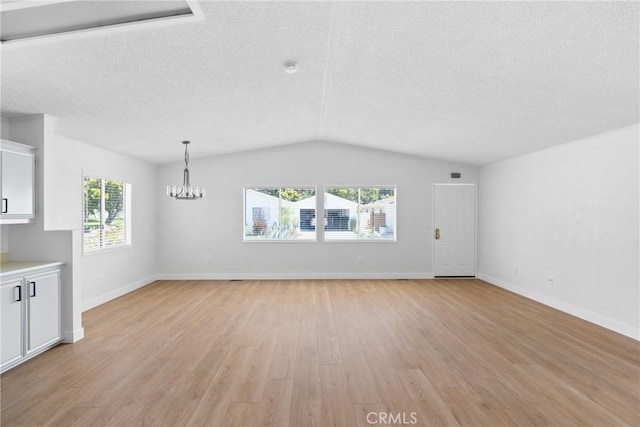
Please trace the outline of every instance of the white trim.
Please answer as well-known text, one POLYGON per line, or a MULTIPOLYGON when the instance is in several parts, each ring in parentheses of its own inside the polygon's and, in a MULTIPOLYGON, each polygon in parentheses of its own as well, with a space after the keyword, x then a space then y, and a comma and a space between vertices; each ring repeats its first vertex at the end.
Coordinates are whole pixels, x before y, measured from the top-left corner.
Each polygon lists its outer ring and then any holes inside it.
POLYGON ((20 1, 18 0, 8 1, 9 2, 0 3, 0 11, 4 12, 5 11, 17 10, 48 5, 58 3, 65 3, 78 0, 45 0, 41 1, 31 0, 24 0, 20 1))
POLYGON ((17 154, 26 155, 34 155, 38 151, 37 147, 13 141, 6 139, 0 139, 0 150, 10 152, 17 154))
POLYGON ((394 240, 388 239, 361 239, 357 238, 351 239, 334 239, 324 240, 324 243, 330 244, 337 243, 394 243, 398 243, 397 238, 394 233, 394 240))
MULTIPOLYGON (((112 252, 128 249, 132 247, 132 243, 123 244, 110 246, 102 248, 95 249, 89 250, 84 250, 84 244, 83 246, 83 250, 82 257, 88 256, 92 256, 112 252)), ((84 243, 84 237, 82 242, 84 243)))
POLYGON ((387 280, 402 279, 433 279, 432 273, 423 272, 421 273, 328 273, 319 272, 315 273, 188 273, 160 274, 156 276, 156 280, 302 280, 313 279, 311 280, 362 279, 370 280, 377 279, 387 280))
POLYGON ((64 343, 74 343, 84 338, 84 329, 85 328, 81 327, 71 331, 65 331, 63 332, 62 341, 64 343))
MULTIPOLYGON (((184 0, 191 10, 191 14, 177 15, 127 22, 104 26, 87 28, 50 34, 28 37, 5 41, 1 43, 3 48, 14 48, 14 46, 30 46, 59 41, 70 40, 91 37, 97 33, 116 34, 139 29, 152 29, 156 27, 179 24, 202 21, 205 19, 197 0, 184 0)), ((33 2, 43 4, 34 4, 31 6, 40 6, 48 4, 65 3, 79 0, 50 0, 42 2, 33 2)), ((3 11, 12 9, 3 5, 3 11)))
POLYGON ((84 301, 81 305, 81 310, 83 312, 100 305, 112 300, 150 284, 157 280, 157 276, 153 275, 140 280, 107 293, 99 296, 88 301, 84 301))
POLYGON ((316 239, 313 240, 309 239, 294 239, 296 238, 288 239, 271 239, 265 238, 263 239, 260 238, 256 239, 251 239, 243 240, 242 243, 246 243, 251 244, 256 243, 263 244, 272 243, 276 244, 291 243, 316 243, 320 242, 316 239))
POLYGON ((592 312, 538 293, 530 290, 490 276, 478 273, 477 278, 495 286, 499 287, 525 297, 579 318, 636 340, 640 341, 640 329, 592 312))

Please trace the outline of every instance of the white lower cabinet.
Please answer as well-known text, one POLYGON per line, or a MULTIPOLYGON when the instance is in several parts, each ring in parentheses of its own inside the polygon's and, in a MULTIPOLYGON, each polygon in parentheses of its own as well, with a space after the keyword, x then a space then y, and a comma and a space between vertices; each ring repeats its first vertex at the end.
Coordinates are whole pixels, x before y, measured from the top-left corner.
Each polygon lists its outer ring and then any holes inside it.
POLYGON ((60 267, 43 271, 33 271, 18 277, 3 279, 0 285, 0 290, 1 350, 0 373, 48 349, 61 341, 61 272, 60 267))
POLYGON ((0 287, 0 302, 1 340, 1 349, 0 370, 4 371, 5 366, 13 365, 23 357, 24 344, 23 339, 24 334, 22 326, 23 320, 24 303, 23 298, 23 278, 18 279, 3 281, 0 287))

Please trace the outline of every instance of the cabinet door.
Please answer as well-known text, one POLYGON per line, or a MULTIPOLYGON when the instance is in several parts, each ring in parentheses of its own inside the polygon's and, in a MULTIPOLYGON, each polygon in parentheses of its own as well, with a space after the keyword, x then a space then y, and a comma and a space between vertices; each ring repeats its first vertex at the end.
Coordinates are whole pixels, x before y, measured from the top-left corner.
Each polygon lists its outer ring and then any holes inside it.
POLYGON ((19 153, 8 151, 2 151, 1 153, 2 203, 2 218, 34 218, 34 183, 35 157, 33 153, 19 153))
POLYGON ((27 293, 28 307, 28 328, 29 332, 28 337, 27 354, 38 350, 42 347, 60 340, 61 334, 60 305, 60 270, 35 275, 27 276, 25 287, 27 293))
POLYGON ((0 328, 1 334, 0 340, 1 350, 0 367, 3 368, 11 364, 17 360, 21 359, 23 352, 23 302, 25 297, 22 279, 16 279, 3 282, 0 286, 0 320, 1 324, 0 328))

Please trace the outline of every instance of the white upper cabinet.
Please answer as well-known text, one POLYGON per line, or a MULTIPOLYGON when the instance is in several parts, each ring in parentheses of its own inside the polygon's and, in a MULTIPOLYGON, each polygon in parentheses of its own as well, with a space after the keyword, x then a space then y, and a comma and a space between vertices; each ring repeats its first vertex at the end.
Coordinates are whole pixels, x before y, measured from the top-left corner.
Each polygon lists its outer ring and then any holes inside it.
POLYGON ((28 223, 35 221, 35 170, 36 148, 26 145, 4 140, 0 140, 1 177, 2 207, 0 218, 0 224, 28 223))

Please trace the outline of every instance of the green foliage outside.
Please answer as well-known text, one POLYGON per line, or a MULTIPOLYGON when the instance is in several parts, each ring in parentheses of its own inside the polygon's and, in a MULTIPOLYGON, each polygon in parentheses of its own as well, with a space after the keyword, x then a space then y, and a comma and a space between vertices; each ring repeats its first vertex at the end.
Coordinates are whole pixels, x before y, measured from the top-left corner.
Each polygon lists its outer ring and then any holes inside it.
MULTIPOLYGON (((253 227, 248 227, 244 233, 248 236, 259 236, 266 239, 278 239, 295 238, 297 233, 298 219, 292 209, 287 207, 281 207, 279 220, 268 225, 261 213, 253 220, 253 227)), ((366 205, 381 200, 394 197, 396 191, 392 188, 327 188, 325 192, 362 205, 366 205)), ((293 202, 299 201, 315 195, 315 190, 311 189, 281 188, 254 188, 254 190, 274 197, 293 202)), ((349 218, 348 230, 354 232, 361 238, 379 238, 374 235, 373 222, 370 227, 360 227, 357 218, 349 218)))
POLYGON ((311 189, 277 188, 256 188, 255 191, 256 191, 286 200, 294 202, 310 197, 315 195, 315 190, 311 189))
POLYGON ((253 222, 252 232, 245 233, 247 235, 252 235, 261 236, 267 239, 293 238, 297 235, 298 219, 295 215, 295 212, 290 208, 284 207, 280 209, 280 213, 279 224, 276 220, 270 225, 267 224, 262 211, 258 212, 253 222))
MULTIPOLYGON (((286 200, 295 202, 315 195, 315 191, 311 189, 280 188, 257 188, 256 191, 286 200)), ((360 191, 360 204, 368 204, 380 200, 394 196, 394 189, 390 188, 362 188, 360 191)), ((330 194, 358 203, 358 188, 330 188, 325 191, 330 194)))
MULTIPOLYGON (((362 188, 360 191, 360 204, 368 204, 380 200, 394 196, 394 189, 368 188, 362 188)), ((358 203, 358 188, 330 188, 325 190, 326 192, 333 195, 358 203)))
MULTIPOLYGON (((120 181, 105 180, 104 187, 104 197, 105 209, 107 213, 107 217, 104 224, 110 225, 116 217, 121 211, 123 207, 123 183, 120 181)), ((85 218, 89 218, 99 216, 101 209, 101 179, 97 178, 85 178, 84 184, 85 218)))
POLYGON ((295 215, 291 208, 287 207, 282 207, 280 214, 280 228, 284 230, 294 227, 294 228, 298 226, 298 219, 295 215))
POLYGON ((103 246, 110 246, 125 243, 126 236, 124 219, 121 214, 124 206, 123 205, 124 196, 123 191, 123 183, 119 181, 104 180, 104 206, 107 216, 104 220, 104 241, 101 245, 101 225, 100 213, 102 210, 101 183, 102 179, 86 177, 84 181, 84 247, 89 250, 93 249, 97 249, 103 246))

